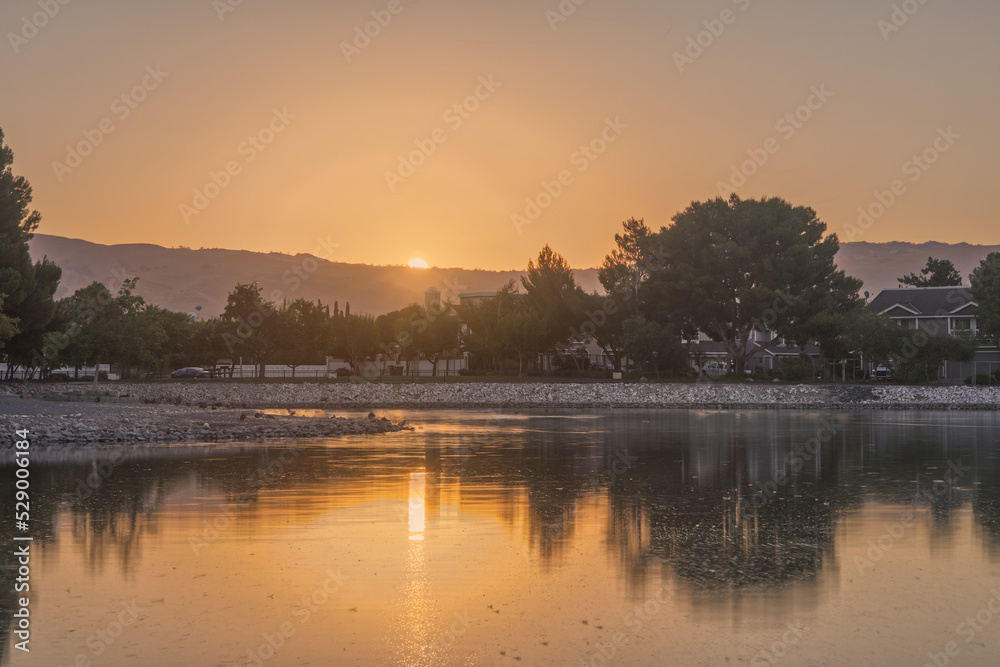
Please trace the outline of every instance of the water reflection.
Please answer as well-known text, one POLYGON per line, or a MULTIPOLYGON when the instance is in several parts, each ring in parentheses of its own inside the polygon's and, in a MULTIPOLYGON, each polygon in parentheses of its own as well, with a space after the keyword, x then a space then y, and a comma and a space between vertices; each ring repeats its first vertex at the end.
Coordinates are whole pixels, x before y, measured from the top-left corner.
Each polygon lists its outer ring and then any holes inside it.
MULTIPOLYGON (((585 560, 588 571, 621 583, 626 598, 637 599, 669 580, 685 606, 716 615, 760 614, 764 591, 789 591, 797 605, 815 608, 825 596, 823 585, 854 564, 838 557, 839 541, 851 539, 849 519, 875 507, 908 509, 927 517, 928 559, 970 545, 961 517, 970 512, 979 546, 994 563, 1000 560, 1000 462, 994 440, 1000 421, 996 413, 841 413, 636 411, 552 414, 416 413, 405 416, 420 430, 391 436, 270 445, 79 450, 37 456, 33 463, 33 529, 39 600, 55 599, 58 587, 73 586, 72 571, 123 582, 141 580, 143 559, 170 551, 176 561, 197 560, 203 552, 293 540, 360 544, 358 577, 382 577, 376 588, 387 617, 379 622, 397 664, 437 664, 456 646, 447 636, 450 612, 436 602, 445 589, 485 577, 523 579, 556 577, 585 560), (596 543, 607 557, 603 563, 583 553, 596 543), (461 542, 470 552, 453 553, 461 542)), ((0 576, 0 663, 10 664, 14 569, 6 554, 0 576)), ((0 522, 0 541, 11 544, 11 522, 0 522)), ((12 498, 4 492, 0 512, 10 517, 12 498)), ((350 628, 359 612, 350 610, 339 622, 350 628)))

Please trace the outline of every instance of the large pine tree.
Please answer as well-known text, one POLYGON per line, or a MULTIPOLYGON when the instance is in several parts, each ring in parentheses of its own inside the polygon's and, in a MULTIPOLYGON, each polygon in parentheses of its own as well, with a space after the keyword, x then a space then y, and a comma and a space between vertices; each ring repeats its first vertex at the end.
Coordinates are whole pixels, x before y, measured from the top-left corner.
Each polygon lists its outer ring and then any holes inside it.
POLYGON ((28 244, 41 219, 39 212, 30 210, 33 189, 24 177, 14 175, 12 170, 13 152, 5 143, 2 129, 0 129, 0 354, 9 365, 37 366, 42 363, 41 351, 55 311, 53 298, 61 275, 61 269, 46 259, 32 264, 28 244))

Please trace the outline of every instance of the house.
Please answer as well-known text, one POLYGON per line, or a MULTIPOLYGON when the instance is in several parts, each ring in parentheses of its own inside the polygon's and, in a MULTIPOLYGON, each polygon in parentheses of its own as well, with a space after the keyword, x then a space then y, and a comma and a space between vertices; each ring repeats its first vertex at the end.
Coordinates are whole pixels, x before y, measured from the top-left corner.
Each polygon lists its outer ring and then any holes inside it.
MULTIPOLYGON (((956 335, 962 332, 978 333, 976 311, 977 305, 968 286, 951 286, 947 287, 914 287, 883 289, 869 304, 870 311, 888 317, 906 329, 922 331, 932 336, 942 334, 956 335)), ((996 343, 982 339, 974 361, 965 363, 955 362, 946 362, 941 370, 941 378, 956 381, 978 374, 989 375, 1000 370, 1000 350, 996 343)))
MULTIPOLYGON (((768 331, 759 331, 755 329, 750 334, 750 339, 747 344, 748 354, 758 350, 747 361, 746 371, 770 374, 779 370, 783 359, 809 358, 817 367, 821 364, 822 356, 820 348, 811 342, 803 346, 789 345, 782 340, 761 350, 773 339, 775 333, 768 331)), ((699 334, 697 339, 682 342, 691 355, 691 365, 694 370, 703 370, 710 375, 724 375, 732 371, 732 359, 722 342, 714 341, 704 334, 699 334)))

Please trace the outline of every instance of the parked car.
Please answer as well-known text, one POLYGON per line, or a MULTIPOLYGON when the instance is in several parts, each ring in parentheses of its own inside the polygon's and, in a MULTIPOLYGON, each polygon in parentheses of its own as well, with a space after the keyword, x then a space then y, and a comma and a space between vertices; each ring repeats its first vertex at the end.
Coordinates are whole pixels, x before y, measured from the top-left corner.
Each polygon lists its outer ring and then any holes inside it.
POLYGON ((704 375, 711 377, 718 377, 727 375, 729 371, 729 366, 727 362, 721 361, 710 361, 703 365, 701 370, 704 375))
POLYGON ((177 370, 171 373, 171 378, 210 378, 212 377, 210 373, 202 368, 198 367, 186 367, 177 370))

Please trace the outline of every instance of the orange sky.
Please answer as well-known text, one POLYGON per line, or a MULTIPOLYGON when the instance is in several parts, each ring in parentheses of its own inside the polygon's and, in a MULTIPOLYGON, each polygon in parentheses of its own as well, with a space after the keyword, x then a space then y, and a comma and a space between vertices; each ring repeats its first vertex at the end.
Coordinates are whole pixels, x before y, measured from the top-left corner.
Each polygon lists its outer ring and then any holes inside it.
POLYGON ((548 242, 576 267, 599 265, 623 219, 634 215, 657 227, 690 202, 716 196, 726 180, 743 196, 778 195, 815 208, 842 240, 998 243, 992 197, 1000 130, 997 126, 1000 6, 986 0, 904 3, 914 14, 895 13, 889 0, 585 1, 570 14, 571 0, 480 2, 452 0, 291 1, 179 0, 168 2, 9 0, 0 6, 4 44, 0 45, 0 123, 15 154, 15 170, 30 179, 44 221, 39 231, 105 243, 131 242, 313 253, 320 238, 338 245, 330 260, 394 265, 422 256, 433 265, 493 269, 520 268, 548 242), (746 164, 747 182, 732 181, 733 169, 754 156, 759 164, 746 164), (366 26, 376 36, 346 48, 366 26), (858 227, 859 206, 874 214, 858 227), (911 160, 927 151, 928 165, 911 160), (88 153, 77 160, 66 146, 88 153))

